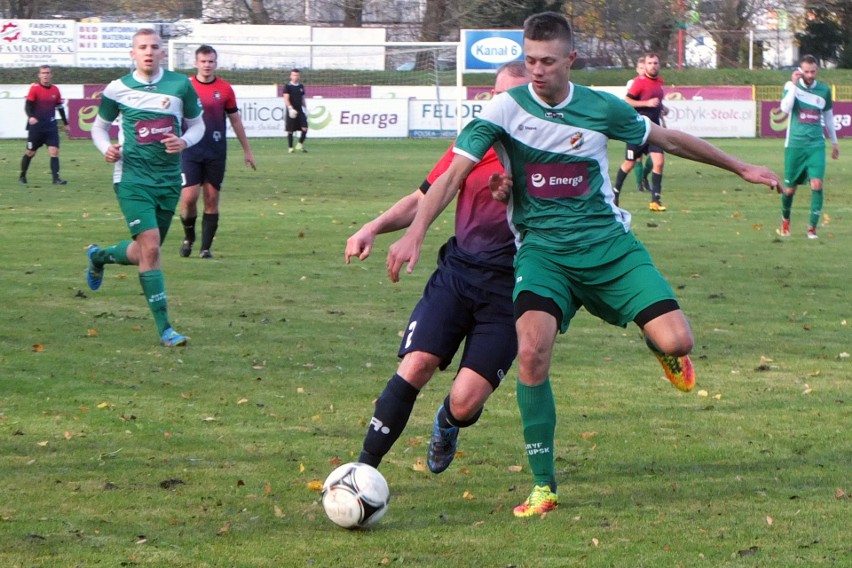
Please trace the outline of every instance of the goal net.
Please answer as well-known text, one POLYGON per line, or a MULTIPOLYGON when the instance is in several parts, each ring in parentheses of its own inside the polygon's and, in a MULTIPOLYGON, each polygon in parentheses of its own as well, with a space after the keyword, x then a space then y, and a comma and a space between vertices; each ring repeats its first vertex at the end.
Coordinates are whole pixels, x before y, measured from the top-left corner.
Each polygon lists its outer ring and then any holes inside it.
MULTIPOLYGON (((462 48, 458 42, 304 43, 244 43, 229 41, 210 43, 218 53, 218 75, 233 84, 248 136, 284 136, 283 88, 288 83, 291 69, 299 69, 305 92, 311 137, 455 137, 463 125, 465 116, 471 114, 468 98, 475 98, 464 86, 461 70, 462 48)), ((195 50, 202 44, 196 39, 181 38, 169 40, 169 69, 188 74, 194 73, 195 50)))

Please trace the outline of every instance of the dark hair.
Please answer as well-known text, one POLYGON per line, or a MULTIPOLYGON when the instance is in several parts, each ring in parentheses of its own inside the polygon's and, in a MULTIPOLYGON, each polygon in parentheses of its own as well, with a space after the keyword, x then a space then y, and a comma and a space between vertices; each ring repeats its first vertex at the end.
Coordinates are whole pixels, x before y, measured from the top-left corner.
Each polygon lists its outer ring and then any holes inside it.
POLYGON ((500 75, 502 73, 507 73, 511 76, 517 78, 526 77, 528 73, 527 72, 525 61, 514 60, 516 61, 511 61, 502 65, 496 70, 495 77, 500 75))
POLYGON ((570 24, 564 16, 555 12, 543 12, 529 16, 525 21, 523 37, 530 40, 537 41, 541 41, 560 40, 566 44, 569 52, 573 50, 573 32, 570 24))
POLYGON ((646 60, 652 58, 660 59, 658 55, 656 53, 652 52, 646 52, 642 59, 646 60))
POLYGON ((291 73, 295 72, 296 73, 301 73, 299 69, 297 68, 293 68, 292 70, 291 68, 291 73))
POLYGON ((44 64, 39 67, 39 71, 47 69, 50 70, 52 70, 51 66, 47 64, 44 64))
POLYGON ((801 58, 800 63, 806 63, 811 64, 818 65, 818 61, 817 60, 813 55, 809 54, 805 55, 801 58))
POLYGON ((195 52, 196 58, 200 54, 208 55, 213 54, 218 57, 217 51, 211 46, 206 44, 202 44, 199 48, 197 48, 195 52))

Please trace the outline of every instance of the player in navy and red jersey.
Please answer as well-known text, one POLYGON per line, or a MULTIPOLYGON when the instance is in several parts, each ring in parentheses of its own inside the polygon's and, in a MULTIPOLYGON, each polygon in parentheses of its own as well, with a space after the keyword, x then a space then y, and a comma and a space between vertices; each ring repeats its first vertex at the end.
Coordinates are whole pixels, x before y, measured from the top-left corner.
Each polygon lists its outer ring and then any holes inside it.
MULTIPOLYGON (((667 111, 664 105, 663 79, 659 74, 660 61, 658 55, 648 52, 644 57, 644 74, 637 77, 630 86, 625 100, 638 111, 640 115, 646 116, 654 123, 660 125, 667 111)), ((614 188, 617 197, 627 175, 633 168, 636 162, 644 153, 649 153, 653 164, 651 188, 651 201, 648 208, 652 211, 661 212, 666 210, 661 201, 661 185, 664 163, 664 153, 660 147, 653 145, 637 145, 627 144, 626 160, 621 165, 617 174, 614 188)))
POLYGON ((64 125, 68 123, 59 89, 51 82, 53 73, 50 65, 41 65, 38 75, 39 82, 32 84, 26 98, 25 111, 28 117, 27 127, 28 137, 26 149, 21 164, 19 183, 23 185, 27 185, 27 172, 32 159, 36 154, 38 149, 44 145, 48 146, 53 183, 57 185, 66 185, 66 181, 60 178, 59 151, 59 135, 55 117, 58 110, 64 125))
MULTIPOLYGON (((359 461, 377 467, 405 428, 418 394, 437 370, 447 367, 463 341, 465 345, 461 361, 450 392, 436 414, 426 462, 433 473, 443 472, 454 459, 459 429, 474 424, 480 417, 486 400, 500 384, 518 352, 512 301, 515 238, 508 225, 506 205, 492 199, 488 179, 504 170, 492 148, 469 174, 459 189, 455 220, 455 233, 440 250, 437 267, 410 317, 399 352, 402 361, 376 402, 359 461)), ((402 229, 409 225, 432 182, 446 170, 454 155, 451 147, 417 190, 400 200, 386 212, 366 224, 347 241, 345 260, 355 257, 364 260, 369 256, 377 235, 402 229)), ((523 61, 517 61, 499 68, 496 78, 495 93, 529 82, 523 61)))
POLYGON ((200 258, 212 259, 211 247, 218 227, 219 215, 219 198, 225 171, 227 146, 225 117, 227 116, 243 150, 245 164, 256 170, 255 161, 242 123, 233 89, 229 83, 215 75, 218 64, 216 50, 208 45, 202 45, 195 51, 197 74, 190 79, 197 92, 203 108, 203 118, 205 125, 205 135, 199 143, 182 152, 182 165, 183 185, 180 202, 180 214, 185 236, 178 253, 183 257, 189 257, 196 238, 197 202, 203 184, 204 213, 202 219, 202 236, 200 250, 200 258))

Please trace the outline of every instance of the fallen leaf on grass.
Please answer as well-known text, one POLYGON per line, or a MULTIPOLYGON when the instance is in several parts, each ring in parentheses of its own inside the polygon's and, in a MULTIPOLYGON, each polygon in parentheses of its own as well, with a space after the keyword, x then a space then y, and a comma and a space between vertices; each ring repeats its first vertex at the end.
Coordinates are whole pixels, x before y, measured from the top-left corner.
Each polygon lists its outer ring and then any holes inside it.
POLYGON ((769 516, 767 516, 766 519, 767 524, 771 526, 772 524, 773 526, 774 521, 773 517, 769 516))
POLYGON ((336 456, 329 460, 330 465, 334 467, 336 467, 342 464, 342 460, 340 457, 336 456))
POLYGON ((599 540, 597 538, 593 538, 592 540, 592 544, 596 547, 600 546, 599 545, 599 540))
POLYGON ((470 492, 466 490, 465 490, 462 496, 464 500, 474 500, 475 498, 475 496, 470 492))
POLYGON ((596 432, 590 431, 592 432, 583 432, 580 437, 584 440, 588 440, 593 437, 598 433, 596 432))
POLYGON ((44 447, 48 446, 49 442, 50 441, 42 441, 37 443, 38 446, 44 447))
POLYGON ((32 347, 32 351, 35 352, 41 352, 45 350, 44 345, 40 344, 34 344, 32 347))
POLYGON ((702 389, 702 390, 697 391, 696 395, 697 394, 700 397, 708 397, 709 395, 708 391, 702 389))
POLYGON ((523 466, 519 465, 513 465, 506 468, 511 472, 516 472, 514 473, 520 472, 523 470, 523 466))
POLYGON ((412 466, 412 470, 419 472, 425 472, 427 468, 426 463, 421 459, 417 459, 412 466))
POLYGON ((96 337, 98 336, 98 332, 96 329, 90 328, 88 329, 87 330, 87 337, 96 337))
POLYGON ((299 473, 304 473, 305 469, 306 469, 303 463, 300 463, 299 469, 299 473))
POLYGON ((317 492, 321 492, 323 488, 323 482, 319 480, 310 480, 306 485, 307 489, 311 491, 317 492))
POLYGON ((106 408, 113 406, 111 403, 105 401, 100 403, 97 406, 97 408, 101 409, 106 408))
POLYGON ((267 496, 271 494, 272 490, 271 484, 270 483, 266 483, 264 489, 264 495, 267 496))
POLYGON ((225 534, 230 531, 231 527, 231 523, 230 522, 226 522, 222 527, 217 530, 216 535, 217 536, 221 536, 225 534))
POLYGON ((248 402, 248 399, 246 398, 242 398, 236 402, 237 405, 241 405, 244 404, 248 402))
POLYGON ((144 535, 138 535, 137 538, 136 544, 145 544, 147 541, 148 540, 146 536, 144 535))
POLYGON ((804 385, 804 391, 803 389, 802 394, 809 394, 811 393, 813 389, 807 384, 804 385))
POLYGON ((835 499, 840 500, 846 498, 850 498, 850 495, 846 493, 843 489, 839 488, 836 488, 835 493, 835 499))
POLYGON ((285 514, 281 508, 277 505, 275 505, 274 508, 274 515, 278 518, 282 518, 286 515, 285 514))
POLYGON ((756 554, 760 549, 756 546, 755 546, 750 547, 750 548, 738 551, 738 555, 741 557, 750 556, 756 554))

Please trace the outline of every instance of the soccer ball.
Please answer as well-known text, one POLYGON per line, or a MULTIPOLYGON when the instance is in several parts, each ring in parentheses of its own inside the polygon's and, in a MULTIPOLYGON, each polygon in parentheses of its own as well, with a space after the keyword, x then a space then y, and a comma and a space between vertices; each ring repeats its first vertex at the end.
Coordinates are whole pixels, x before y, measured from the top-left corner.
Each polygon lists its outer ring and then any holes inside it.
POLYGON ((370 527, 379 521, 386 512, 390 496, 387 482, 378 470, 366 464, 354 462, 337 467, 325 480, 322 490, 322 501, 325 512, 331 521, 345 529, 361 529, 370 527))

